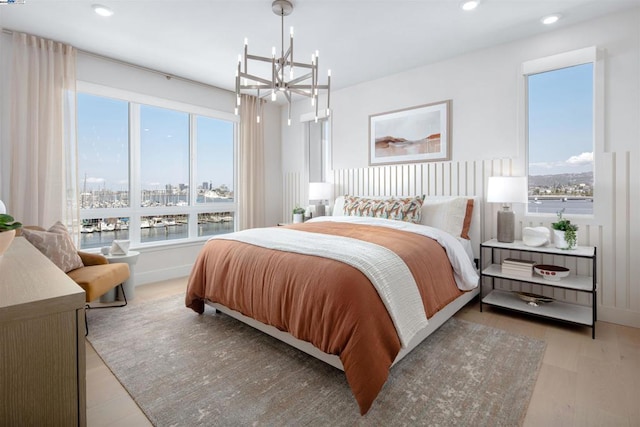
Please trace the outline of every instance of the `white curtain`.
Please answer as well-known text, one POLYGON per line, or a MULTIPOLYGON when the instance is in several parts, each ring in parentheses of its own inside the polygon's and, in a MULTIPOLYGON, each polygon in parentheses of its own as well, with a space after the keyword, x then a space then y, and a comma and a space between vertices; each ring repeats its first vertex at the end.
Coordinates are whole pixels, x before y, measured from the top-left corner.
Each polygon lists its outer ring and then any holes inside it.
POLYGON ((239 175, 239 201, 238 205, 239 229, 245 229, 265 226, 265 188, 264 157, 264 134, 263 117, 259 122, 257 118, 262 115, 262 108, 264 101, 249 95, 242 95, 240 110, 239 175))
POLYGON ((12 45, 13 52, 11 82, 10 119, 9 123, 11 140, 10 205, 11 215, 24 224, 50 227, 56 221, 61 220, 77 233, 78 229, 79 208, 77 202, 76 127, 75 123, 76 49, 64 44, 22 33, 14 33, 12 45))

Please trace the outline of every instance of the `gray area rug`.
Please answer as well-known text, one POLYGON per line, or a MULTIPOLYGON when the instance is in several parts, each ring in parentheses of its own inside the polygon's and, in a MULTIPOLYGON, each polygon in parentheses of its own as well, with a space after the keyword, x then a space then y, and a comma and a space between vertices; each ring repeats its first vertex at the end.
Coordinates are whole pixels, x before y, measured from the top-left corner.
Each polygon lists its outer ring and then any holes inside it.
POLYGON ((175 296, 122 308, 88 311, 91 344, 155 426, 369 426, 373 425, 488 426, 514 426, 522 424, 545 350, 544 342, 458 319, 451 319, 392 369, 388 380, 368 413, 362 416, 347 384, 344 373, 223 314, 215 314, 209 306, 201 316, 184 307, 184 296, 175 296))

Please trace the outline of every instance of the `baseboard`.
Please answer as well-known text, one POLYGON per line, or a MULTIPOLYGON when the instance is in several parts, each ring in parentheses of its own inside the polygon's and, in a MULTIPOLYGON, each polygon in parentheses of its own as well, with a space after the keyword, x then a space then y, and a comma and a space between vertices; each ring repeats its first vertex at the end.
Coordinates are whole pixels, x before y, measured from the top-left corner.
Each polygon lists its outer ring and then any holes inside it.
POLYGON ((189 275, 194 264, 188 264, 186 265, 176 266, 164 269, 156 269, 152 271, 144 272, 135 274, 135 280, 136 286, 151 283, 184 277, 189 275))
POLYGON ((598 320, 632 327, 640 328, 640 312, 609 307, 602 306, 598 306, 598 320))

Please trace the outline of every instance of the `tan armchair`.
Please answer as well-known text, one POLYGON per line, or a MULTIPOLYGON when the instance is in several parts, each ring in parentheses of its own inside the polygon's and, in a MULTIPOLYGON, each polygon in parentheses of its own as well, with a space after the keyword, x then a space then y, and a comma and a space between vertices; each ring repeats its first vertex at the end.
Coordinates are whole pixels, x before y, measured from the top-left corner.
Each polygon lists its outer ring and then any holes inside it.
MULTIPOLYGON (((76 251, 82 261, 83 266, 69 271, 67 271, 67 275, 85 290, 86 309, 97 308, 122 307, 127 305, 126 296, 122 285, 130 276, 130 272, 128 264, 124 263, 119 263, 109 264, 108 259, 99 254, 76 251), (101 305, 92 307, 89 303, 97 299, 119 285, 124 299, 124 303, 115 305, 101 305)), ((44 228, 37 226, 24 226, 27 230, 45 231, 44 228)), ((85 321, 86 329, 88 335, 88 326, 85 321)))
POLYGON ((122 287, 122 283, 126 281, 130 275, 129 265, 125 263, 119 263, 109 264, 107 259, 103 255, 89 253, 78 251, 78 254, 82 260, 84 267, 69 271, 67 274, 79 285, 85 290, 87 303, 95 300, 117 286, 121 286, 121 291, 126 303, 126 296, 122 287))

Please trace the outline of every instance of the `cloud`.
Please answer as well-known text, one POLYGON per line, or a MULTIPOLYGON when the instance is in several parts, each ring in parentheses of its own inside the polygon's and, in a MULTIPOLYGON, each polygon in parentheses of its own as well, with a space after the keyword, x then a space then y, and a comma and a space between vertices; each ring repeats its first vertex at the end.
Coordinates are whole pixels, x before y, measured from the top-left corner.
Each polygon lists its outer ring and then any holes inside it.
POLYGON ((548 169, 552 169, 564 165, 564 162, 538 162, 536 163, 530 163, 530 168, 548 169))
POLYGON ((572 156, 565 162, 569 165, 574 166, 581 166, 585 165, 590 164, 593 162, 593 152, 584 152, 577 156, 572 156))
POLYGON ((104 182, 105 182, 105 180, 104 178, 92 177, 87 177, 86 180, 87 183, 94 184, 100 184, 104 182))

